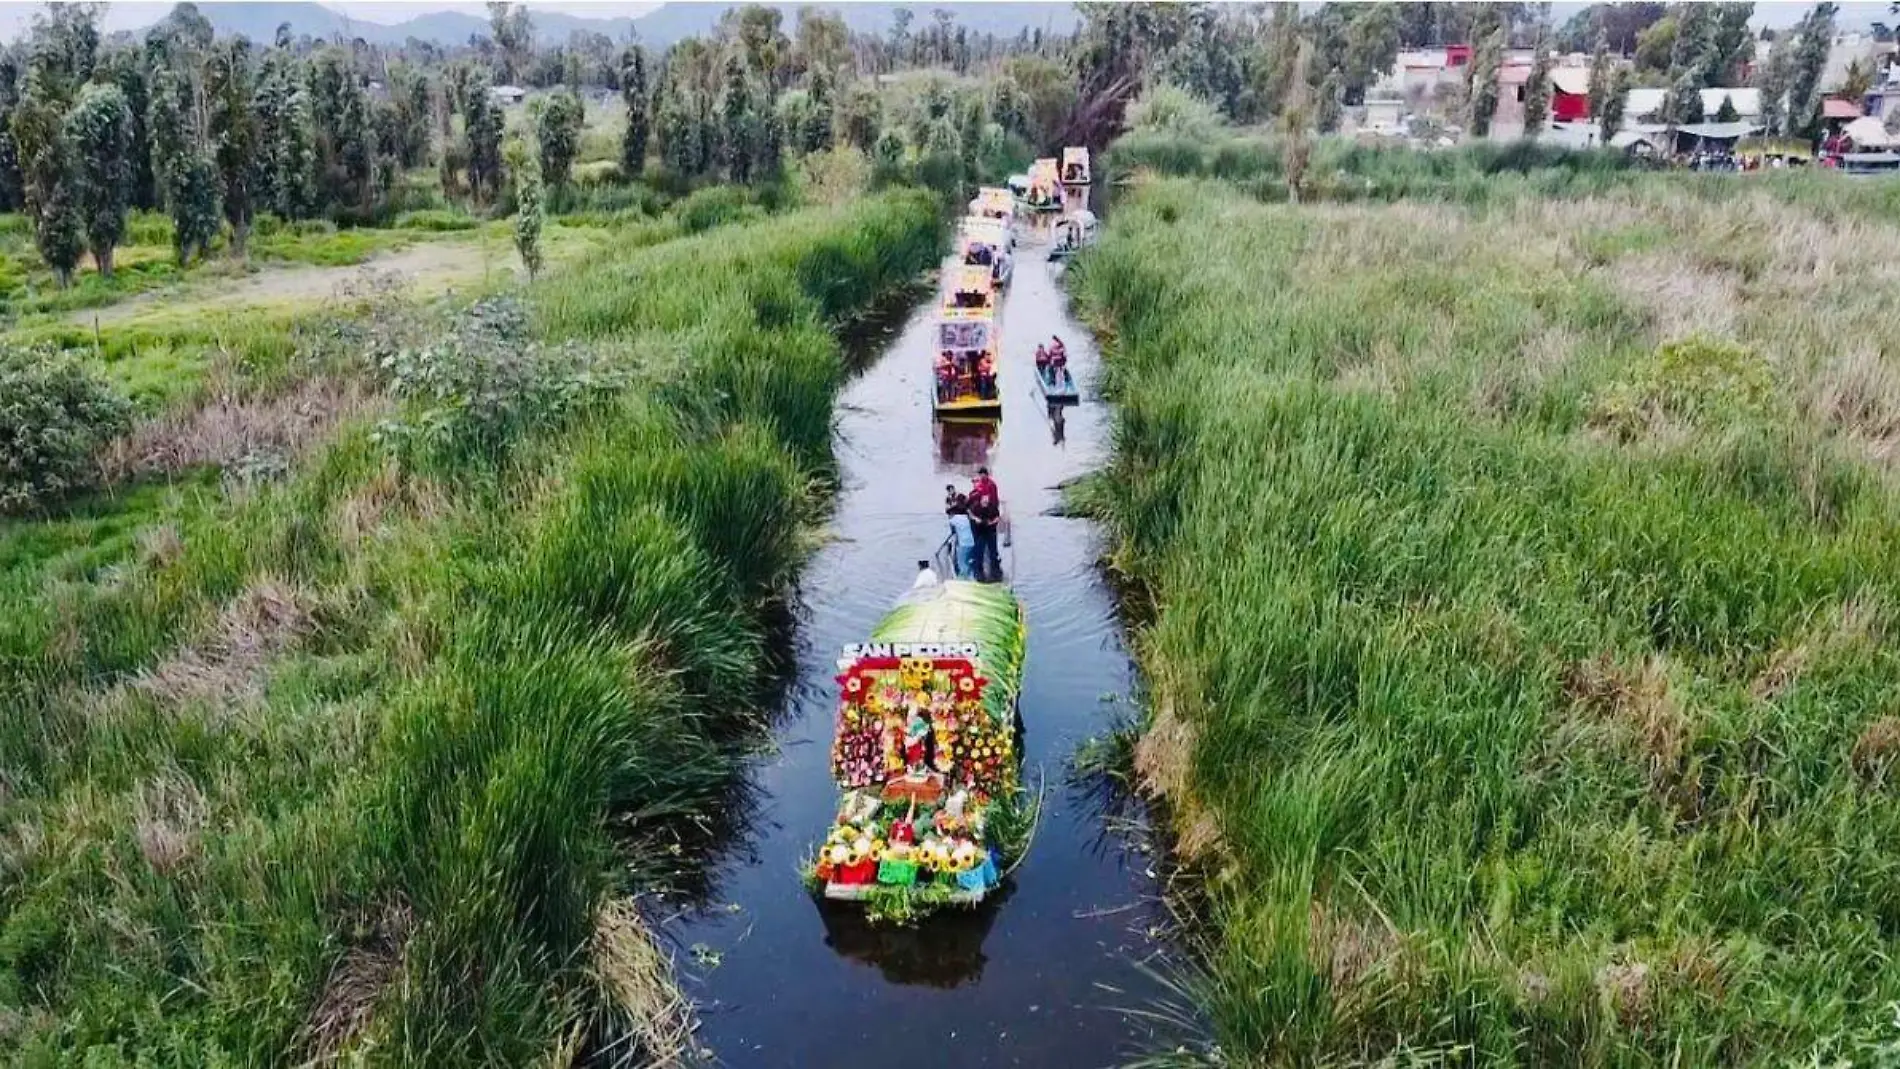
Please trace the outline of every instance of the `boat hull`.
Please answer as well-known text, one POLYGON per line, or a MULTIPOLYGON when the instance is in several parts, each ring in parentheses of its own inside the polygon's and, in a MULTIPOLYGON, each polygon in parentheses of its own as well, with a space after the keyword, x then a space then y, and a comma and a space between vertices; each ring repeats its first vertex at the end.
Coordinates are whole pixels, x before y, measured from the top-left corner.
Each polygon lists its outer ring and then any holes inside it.
POLYGON ((1079 403, 1079 392, 1072 375, 1059 382, 1051 376, 1038 371, 1037 376, 1038 388, 1045 398, 1052 403, 1073 404, 1079 403))

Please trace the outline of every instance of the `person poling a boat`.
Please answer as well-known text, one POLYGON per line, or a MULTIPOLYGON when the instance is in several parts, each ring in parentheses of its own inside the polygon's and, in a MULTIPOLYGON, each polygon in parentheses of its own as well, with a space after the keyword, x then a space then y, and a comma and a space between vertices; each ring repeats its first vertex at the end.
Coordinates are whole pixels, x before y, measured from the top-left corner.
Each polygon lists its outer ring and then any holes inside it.
POLYGON ((978 560, 974 529, 970 516, 967 496, 959 493, 953 496, 946 510, 951 532, 952 565, 957 579, 970 579, 976 576, 978 560))
MULTIPOLYGON (((1059 337, 1052 336, 1052 342, 1047 351, 1047 378, 1054 384, 1065 384, 1069 383, 1066 348, 1059 337)), ((1039 345, 1039 352, 1043 351, 1039 345)))
POLYGON ((986 467, 981 467, 973 481, 967 504, 975 546, 975 577, 980 581, 1002 581, 1002 570, 999 547, 999 528, 1001 519, 1000 494, 986 467))

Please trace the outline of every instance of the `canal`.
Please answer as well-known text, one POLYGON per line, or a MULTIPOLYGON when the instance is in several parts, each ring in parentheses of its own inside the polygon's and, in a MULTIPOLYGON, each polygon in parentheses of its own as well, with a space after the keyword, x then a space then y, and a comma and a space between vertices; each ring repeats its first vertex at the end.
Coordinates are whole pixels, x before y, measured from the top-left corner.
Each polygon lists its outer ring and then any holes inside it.
POLYGON ((1146 827, 1105 813, 1103 790, 1073 774, 1074 752, 1132 707, 1135 678, 1109 591, 1098 576, 1099 535, 1089 520, 1059 516, 1060 485, 1099 466, 1108 450, 1109 411, 1091 395, 1098 357, 1088 334, 1069 317, 1057 267, 1038 243, 1025 242, 1001 304, 1003 419, 980 424, 936 424, 929 405, 936 294, 921 304, 842 395, 835 447, 843 480, 829 541, 807 568, 799 591, 797 675, 775 729, 775 747, 750 770, 747 828, 714 860, 705 899, 665 920, 687 994, 700 1005, 699 1045, 727 1066, 1107 1066, 1144 1051, 1140 1018, 1120 1011, 1151 1006, 1157 986, 1143 965, 1156 954, 1165 917, 1158 899, 1158 859, 1146 827), (1028 655, 1021 709, 1026 727, 1024 780, 1043 794, 1041 821, 1027 857, 1000 895, 976 911, 949 910, 910 929, 870 925, 852 905, 815 902, 799 882, 799 866, 832 818, 838 795, 829 770, 839 647, 864 638, 946 534, 942 506, 946 482, 965 490, 976 468, 987 463, 998 482, 1012 523, 1005 561, 1028 616, 1028 655), (1082 403, 1053 420, 1034 387, 1034 346, 1061 335, 1083 390, 1082 403))

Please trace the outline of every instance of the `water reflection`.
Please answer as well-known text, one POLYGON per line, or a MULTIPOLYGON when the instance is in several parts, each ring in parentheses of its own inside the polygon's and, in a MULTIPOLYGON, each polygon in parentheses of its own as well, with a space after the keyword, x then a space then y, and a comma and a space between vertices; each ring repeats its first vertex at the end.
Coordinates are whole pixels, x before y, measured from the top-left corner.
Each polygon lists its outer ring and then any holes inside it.
POLYGON ((1006 883, 978 909, 943 911, 914 928, 870 921, 863 908, 840 903, 820 902, 827 946, 847 960, 876 967, 886 982, 948 990, 979 981, 988 960, 983 947, 1012 888, 1006 883))
POLYGON ((991 451, 997 440, 999 432, 999 421, 991 419, 941 419, 934 422, 937 447, 937 470, 943 472, 973 476, 977 468, 989 465, 991 451))

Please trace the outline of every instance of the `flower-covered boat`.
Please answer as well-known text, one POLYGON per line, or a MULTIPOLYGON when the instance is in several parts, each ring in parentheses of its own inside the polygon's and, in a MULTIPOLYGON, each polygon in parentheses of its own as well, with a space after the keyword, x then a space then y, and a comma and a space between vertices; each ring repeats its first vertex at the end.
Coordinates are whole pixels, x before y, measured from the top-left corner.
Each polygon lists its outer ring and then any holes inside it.
POLYGON ((836 817, 817 853, 810 877, 827 899, 884 903, 887 913, 910 917, 938 905, 979 903, 997 887, 1023 813, 1018 741, 1018 700, 1027 637, 1020 603, 1006 586, 954 580, 911 590, 882 621, 867 642, 847 646, 839 663, 840 697, 832 756, 833 775, 843 793, 836 817))

